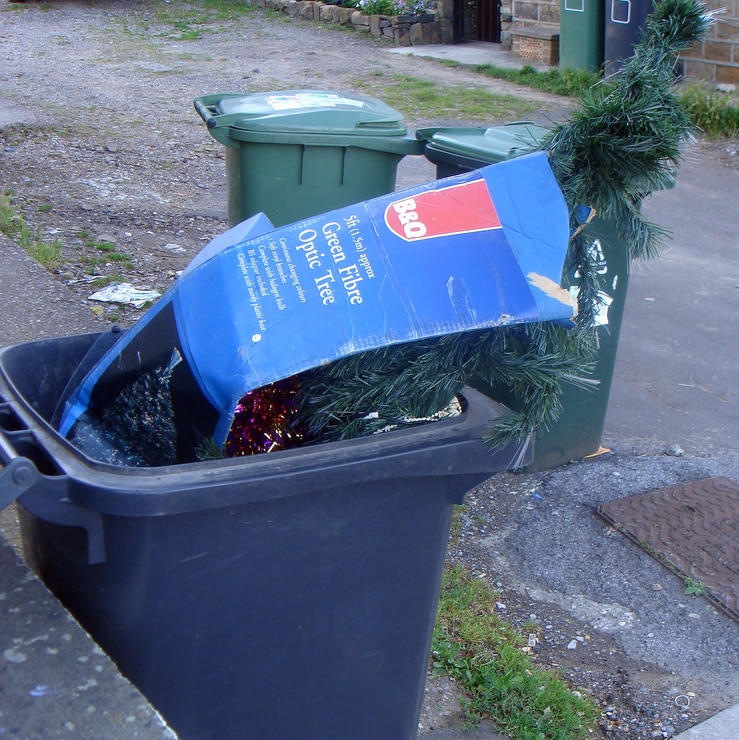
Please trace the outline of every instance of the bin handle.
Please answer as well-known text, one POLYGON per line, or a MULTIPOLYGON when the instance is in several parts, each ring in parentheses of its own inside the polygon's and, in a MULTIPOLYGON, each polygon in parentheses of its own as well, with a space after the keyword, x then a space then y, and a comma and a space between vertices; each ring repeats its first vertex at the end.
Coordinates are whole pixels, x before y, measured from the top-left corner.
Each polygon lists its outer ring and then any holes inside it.
POLYGON ((217 123, 216 119, 219 115, 216 110, 215 105, 215 101, 211 101, 209 95, 202 98, 196 98, 193 102, 196 110, 203 120, 209 129, 215 127, 217 123))
MULTIPOLYGON (((67 474, 46 475, 40 472, 33 460, 16 450, 25 448, 38 452, 41 459, 45 456, 35 436, 26 427, 9 432, 0 425, 0 511, 19 498, 23 507, 38 518, 53 524, 81 527, 87 531, 88 549, 88 560, 90 564, 105 562, 106 558, 102 515, 98 512, 74 504, 67 496, 68 478, 67 474)), ((0 398, 0 412, 10 412, 10 406, 0 398)), ((14 414, 10 418, 18 419, 14 414)))
MULTIPOLYGON (((426 141, 431 139, 436 133, 456 131, 459 132, 482 131, 483 132, 488 130, 488 127, 481 126, 479 127, 427 127, 421 128, 416 131, 416 138, 420 141, 426 141)), ((504 128, 510 126, 538 126, 535 122, 527 120, 518 120, 516 121, 511 121, 501 125, 500 128, 504 128)))
POLYGON ((237 147, 238 145, 233 142, 226 131, 219 131, 218 129, 227 127, 232 122, 240 118, 240 114, 222 114, 218 112, 217 106, 219 102, 228 97, 242 97, 234 92, 230 94, 217 94, 204 96, 194 99, 193 103, 196 110, 205 123, 212 136, 222 144, 226 146, 237 147))
POLYGON ((0 429, 0 461, 3 466, 0 472, 0 511, 6 507, 35 484, 39 476, 36 466, 28 459, 18 455, 2 429, 0 429))

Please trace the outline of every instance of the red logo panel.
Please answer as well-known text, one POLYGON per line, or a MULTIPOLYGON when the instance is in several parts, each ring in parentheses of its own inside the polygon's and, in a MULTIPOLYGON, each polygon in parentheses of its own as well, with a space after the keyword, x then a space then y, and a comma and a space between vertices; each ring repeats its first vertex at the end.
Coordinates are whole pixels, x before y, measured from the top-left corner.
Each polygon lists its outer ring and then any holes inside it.
POLYGON ((389 229, 404 240, 408 241, 475 232, 484 230, 501 228, 501 224, 484 178, 470 182, 459 184, 437 190, 424 192, 412 197, 391 203, 385 210, 385 221, 389 229))

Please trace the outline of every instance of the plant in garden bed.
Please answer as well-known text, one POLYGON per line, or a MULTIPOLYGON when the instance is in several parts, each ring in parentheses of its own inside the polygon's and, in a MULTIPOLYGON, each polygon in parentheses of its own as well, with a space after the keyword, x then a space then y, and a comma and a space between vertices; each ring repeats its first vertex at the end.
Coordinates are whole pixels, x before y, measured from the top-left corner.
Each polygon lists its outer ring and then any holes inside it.
POLYGON ((342 5, 345 7, 352 7, 367 15, 406 16, 413 16, 422 14, 427 12, 424 2, 418 0, 414 1, 398 0, 343 0, 342 5))

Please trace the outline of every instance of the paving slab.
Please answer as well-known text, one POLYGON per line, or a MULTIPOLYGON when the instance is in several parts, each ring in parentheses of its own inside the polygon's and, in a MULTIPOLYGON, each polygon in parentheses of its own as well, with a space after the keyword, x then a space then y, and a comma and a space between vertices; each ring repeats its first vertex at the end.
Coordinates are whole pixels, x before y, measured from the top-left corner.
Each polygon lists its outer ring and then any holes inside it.
POLYGON ((550 66, 523 59, 503 48, 501 44, 487 42, 471 41, 453 45, 433 44, 408 47, 395 47, 384 50, 393 54, 433 58, 465 65, 482 65, 487 64, 503 68, 516 69, 528 65, 542 72, 553 68, 550 66))
POLYGON ((736 705, 719 713, 710 719, 703 722, 676 736, 674 740, 733 740, 739 737, 739 705, 736 705))
POLYGON ((175 738, 174 734, 138 690, 120 674, 116 666, 30 571, 3 537, 3 529, 12 527, 13 509, 0 513, 0 640, 0 737, 41 738, 73 737, 86 740, 141 738, 147 740, 175 738))

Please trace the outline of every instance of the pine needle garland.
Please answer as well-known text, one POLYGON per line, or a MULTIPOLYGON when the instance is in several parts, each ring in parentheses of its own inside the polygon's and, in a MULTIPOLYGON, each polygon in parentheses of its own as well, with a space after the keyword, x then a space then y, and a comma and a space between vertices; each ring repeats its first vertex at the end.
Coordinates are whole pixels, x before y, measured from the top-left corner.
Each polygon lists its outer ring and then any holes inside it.
POLYGON ((506 386, 521 402, 523 409, 511 412, 485 437, 494 447, 512 443, 527 444, 537 431, 549 429, 561 412, 560 394, 564 383, 587 384, 596 349, 595 319, 599 306, 594 244, 599 235, 583 213, 596 213, 611 222, 620 241, 633 259, 656 257, 668 234, 642 217, 639 205, 645 196, 668 185, 680 160, 680 148, 692 136, 692 127, 672 91, 677 54, 703 37, 712 18, 696 0, 662 0, 645 23, 643 39, 618 75, 595 86, 583 98, 578 109, 567 122, 553 128, 543 143, 571 213, 572 238, 568 254, 570 271, 578 276, 578 317, 575 327, 566 327, 553 322, 528 324, 452 335, 388 347, 344 358, 300 376, 301 392, 298 417, 312 438, 324 440, 362 436, 407 418, 426 417, 445 407, 466 383, 481 378, 491 385, 506 386))
MULTIPOLYGON (((663 229, 646 221, 640 213, 639 204, 646 195, 669 184, 681 159, 681 146, 692 137, 693 130, 690 121, 673 92, 677 55, 704 36, 712 19, 703 5, 693 0, 663 0, 646 20, 642 40, 618 75, 595 86, 582 99, 580 107, 567 122, 555 127, 543 145, 550 153, 550 162, 572 212, 580 204, 591 206, 603 217, 612 221, 620 239, 634 259, 657 257, 667 235, 663 229)), ((580 261, 586 259, 587 243, 587 238, 574 247, 580 261)))

